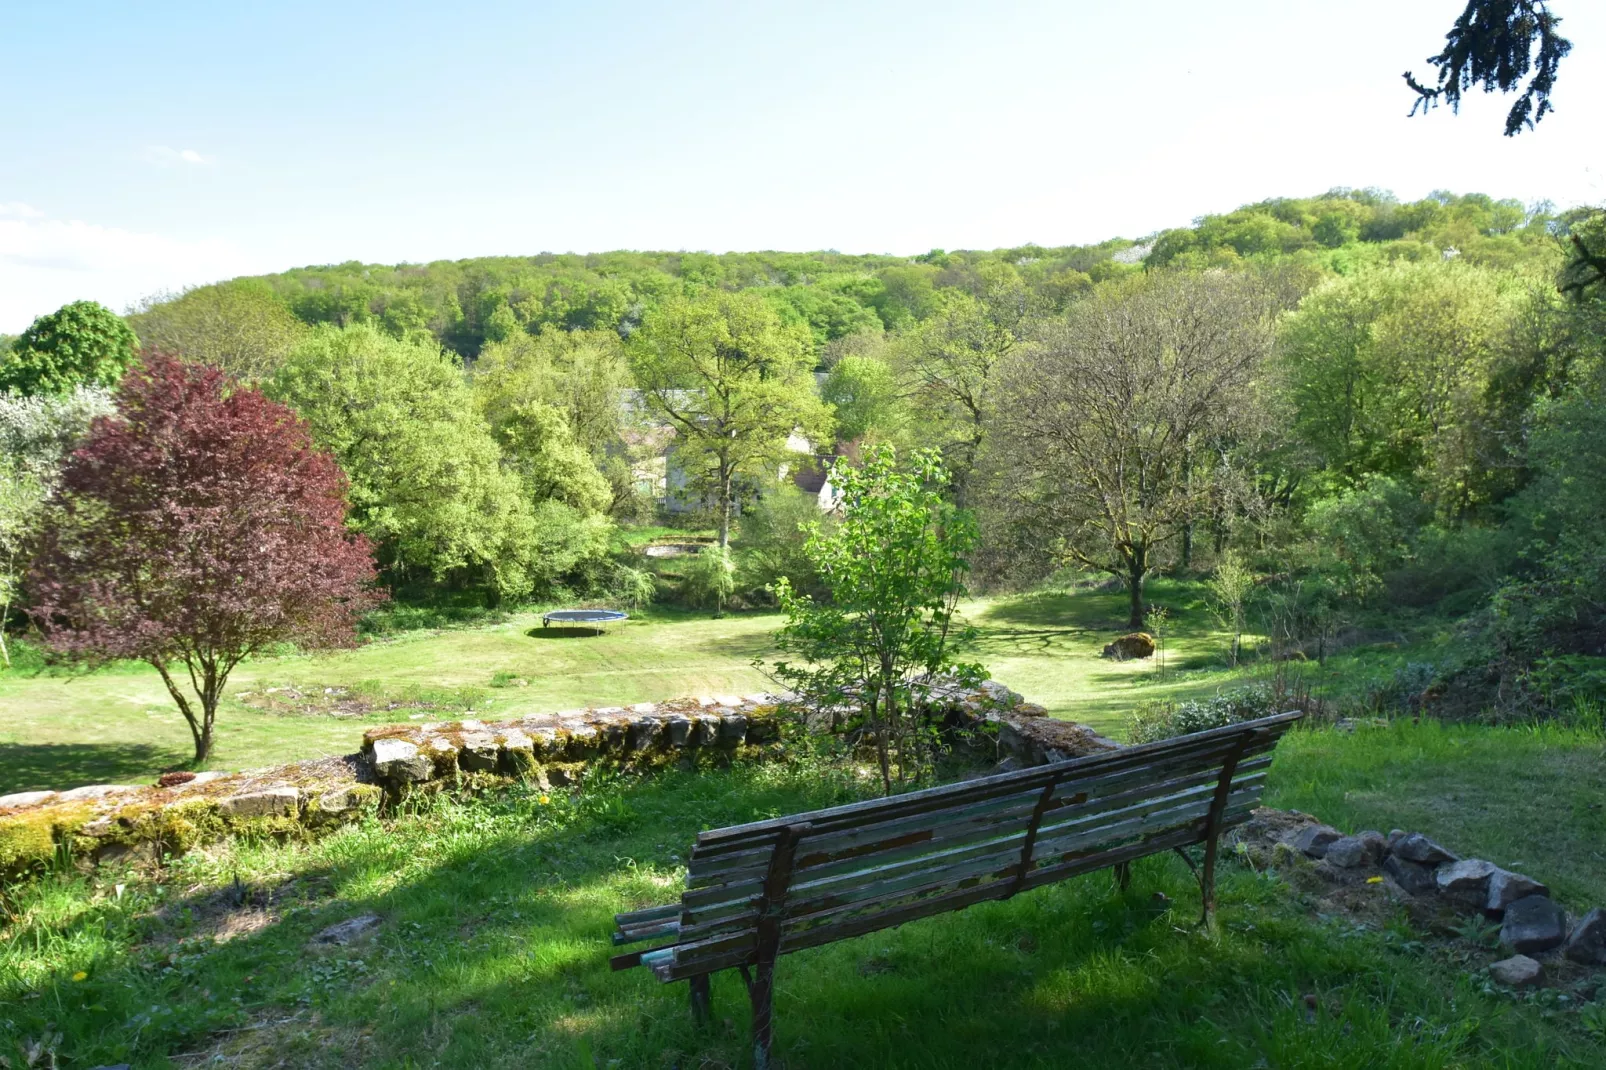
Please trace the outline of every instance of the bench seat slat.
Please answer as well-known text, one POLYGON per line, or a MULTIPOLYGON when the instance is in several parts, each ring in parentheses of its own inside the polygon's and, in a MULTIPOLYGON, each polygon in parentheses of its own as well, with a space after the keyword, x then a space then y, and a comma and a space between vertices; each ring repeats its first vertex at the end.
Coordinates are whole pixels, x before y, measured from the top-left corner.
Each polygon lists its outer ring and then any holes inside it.
MULTIPOLYGON (((861 818, 859 824, 832 831, 813 830, 801 852, 798 869, 810 868, 821 853, 830 853, 907 831, 918 830, 993 812, 1030 811, 1043 791, 1040 784, 1033 791, 1002 796, 938 811, 930 811, 871 821, 861 818)), ((1113 792, 1128 785, 1162 781, 1193 771, 1202 773, 1218 771, 1228 749, 1224 744, 1219 750, 1176 756, 1167 762, 1090 777, 1067 777, 1057 786, 1050 806, 1057 808, 1078 795, 1089 796, 1081 805, 1096 801, 1098 795, 1113 792)), ((706 859, 695 852, 688 868, 687 889, 695 889, 732 881, 732 877, 762 873, 770 848, 760 846, 723 858, 706 859)), ((1266 740, 1251 748, 1246 757, 1267 752, 1274 740, 1266 740)))
MULTIPOLYGON (((1030 812, 1014 810, 983 823, 936 829, 925 841, 896 846, 875 854, 870 853, 799 869, 793 891, 804 894, 831 877, 850 877, 902 863, 919 865, 922 859, 935 857, 968 844, 995 840, 1011 835, 1018 850, 1030 812)), ((1213 792, 1220 771, 1212 768, 1162 782, 1132 787, 1107 797, 1072 806, 1047 808, 1038 834, 1040 839, 1069 824, 1079 824, 1144 802, 1173 797, 1185 791, 1213 792)), ((759 880, 750 879, 715 889, 689 891, 682 897, 685 910, 681 920, 688 924, 717 918, 721 913, 742 908, 757 891, 759 880)), ((1268 756, 1241 765, 1234 786, 1271 763, 1268 756)), ((799 851, 814 854, 814 843, 806 838, 799 851)))
MULTIPOLYGON (((1004 850, 943 869, 914 871, 895 880, 854 886, 842 894, 794 898, 782 923, 783 951, 787 948, 786 936, 840 915, 901 913, 911 900, 922 901, 947 894, 955 884, 999 886, 1001 898, 1015 885, 1020 843, 1004 850)), ((1115 841, 1143 835, 1146 839, 1183 833, 1186 843, 1198 842, 1204 835, 1203 823, 1210 802, 1207 798, 1136 816, 1115 824, 1093 824, 1075 833, 1058 836, 1051 844, 1039 841, 1044 853, 1036 864, 1020 884, 1023 889, 1043 869, 1058 869, 1091 849, 1106 848, 1115 841)), ((686 930, 675 961, 691 961, 748 942, 746 933, 736 932, 721 938, 710 932, 708 939, 698 942, 695 930, 686 930)), ((1259 782, 1229 795, 1228 811, 1251 809, 1260 794, 1259 782)), ((721 924, 710 928, 717 930, 729 928, 721 924)))
MULTIPOLYGON (((964 908, 985 901, 1007 898, 1011 893, 1006 882, 992 882, 985 885, 960 889, 927 899, 918 900, 899 909, 783 936, 779 951, 783 955, 964 908)), ((1080 872, 1089 872, 1177 846, 1198 842, 1198 833, 1192 829, 1174 831, 1150 841, 1131 845, 1092 855, 1077 862, 1064 864, 1052 879, 1030 874, 1021 890, 1061 880, 1080 872)), ((753 947, 753 942, 733 941, 713 955, 666 959, 652 968, 654 975, 665 983, 748 963, 753 947)))
POLYGON ((781 827, 804 820, 818 829, 871 812, 942 807, 952 799, 998 791, 1039 789, 1053 777, 1095 770, 1124 768, 1146 764, 1157 757, 1209 748, 1223 741, 1236 742, 1243 736, 1266 732, 1277 736, 1300 717, 1298 713, 1290 712, 1185 736, 1127 748, 1102 754, 923 790, 889 798, 863 801, 811 812, 698 833, 697 845, 706 849, 735 845, 744 841, 772 841, 781 827))

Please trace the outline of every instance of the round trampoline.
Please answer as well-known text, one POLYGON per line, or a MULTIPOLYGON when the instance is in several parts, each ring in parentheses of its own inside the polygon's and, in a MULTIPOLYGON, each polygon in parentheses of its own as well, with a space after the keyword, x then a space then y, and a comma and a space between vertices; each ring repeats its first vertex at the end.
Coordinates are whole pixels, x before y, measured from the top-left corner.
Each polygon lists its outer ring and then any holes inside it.
POLYGON ((601 625, 627 620, 629 615, 621 611, 608 609, 572 609, 550 611, 542 615, 543 629, 555 623, 560 624, 586 625, 592 627, 598 635, 602 634, 601 625))

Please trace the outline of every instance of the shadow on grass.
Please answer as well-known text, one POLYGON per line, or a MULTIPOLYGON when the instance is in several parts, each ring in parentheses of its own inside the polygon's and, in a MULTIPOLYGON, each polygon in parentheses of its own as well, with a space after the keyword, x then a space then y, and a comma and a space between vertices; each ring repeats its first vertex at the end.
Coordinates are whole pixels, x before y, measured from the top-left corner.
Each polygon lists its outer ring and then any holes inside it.
MULTIPOLYGON (((244 1066, 399 1066, 421 1051, 447 1067, 748 1066, 747 999, 731 970, 715 976, 715 1026, 693 1029, 682 985, 659 985, 640 969, 614 975, 607 967, 612 912, 675 898, 678 858, 698 829, 842 801, 842 787, 761 771, 602 785, 554 825, 533 793, 514 790, 467 808, 447 804, 389 824, 357 827, 309 856, 271 847, 238 852, 245 881, 228 887, 229 858, 218 860, 208 891, 122 907, 101 897, 93 909, 69 912, 44 944, 65 947, 101 932, 115 935, 92 960, 62 958, 28 984, 0 982, 23 1036, 62 1031, 62 1054, 80 1064, 157 1060, 172 1053, 244 1066), (367 912, 380 918, 375 934, 346 947, 317 942, 323 927, 367 912), (212 998, 217 991, 238 994, 235 1005, 212 998)), ((1487 1010, 1469 990, 1448 1004, 1431 969, 1402 976, 1372 937, 1337 940, 1318 925, 1273 912, 1245 916, 1252 904, 1274 904, 1284 893, 1245 870, 1225 874, 1223 936, 1210 940, 1185 927, 1198 903, 1181 863, 1160 857, 1137 865, 1131 894, 1119 896, 1104 873, 785 958, 778 971, 777 1052, 793 1070, 846 1066, 946 1068, 1051 1066, 1446 1065, 1487 1055, 1491 1038, 1417 1027, 1487 1010), (1322 1012, 1308 1015, 1299 992, 1318 993, 1322 1012), (1389 1060, 1405 1045, 1414 1060, 1389 1060)), ((1502 1029, 1509 1065, 1557 1065, 1558 1052, 1502 1029)), ((174 887, 192 879, 175 867, 174 887)))
POLYGON ((141 743, 58 743, 26 744, 0 743, 0 794, 24 791, 51 789, 61 790, 93 783, 139 783, 149 779, 152 769, 186 767, 193 755, 188 751, 141 743))
POLYGON ((602 629, 584 625, 552 625, 548 626, 538 626, 528 630, 525 635, 532 638, 542 639, 600 638, 608 633, 602 629))

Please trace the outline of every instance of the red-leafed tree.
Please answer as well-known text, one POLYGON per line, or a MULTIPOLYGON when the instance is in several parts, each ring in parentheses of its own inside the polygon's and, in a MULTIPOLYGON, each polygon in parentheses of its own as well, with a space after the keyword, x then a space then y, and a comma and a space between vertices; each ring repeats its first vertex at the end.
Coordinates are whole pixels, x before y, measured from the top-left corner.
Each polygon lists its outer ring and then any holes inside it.
POLYGON ((145 660, 157 669, 193 733, 197 763, 208 757, 219 698, 230 672, 247 656, 287 640, 309 648, 352 644, 358 616, 380 599, 369 544, 346 528, 345 477, 331 456, 313 448, 306 426, 292 410, 231 382, 221 370, 149 354, 123 380, 116 414, 95 420, 87 440, 66 463, 29 582, 33 617, 54 651, 89 662, 123 658, 145 660), (193 696, 178 681, 186 673, 193 696))

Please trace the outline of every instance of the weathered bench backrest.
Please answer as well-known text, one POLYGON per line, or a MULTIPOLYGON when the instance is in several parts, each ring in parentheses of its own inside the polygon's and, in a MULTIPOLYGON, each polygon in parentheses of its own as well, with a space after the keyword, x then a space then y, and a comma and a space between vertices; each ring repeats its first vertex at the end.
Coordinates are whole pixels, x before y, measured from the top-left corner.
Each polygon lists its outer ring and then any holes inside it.
POLYGON ((640 956, 661 980, 670 981, 754 962, 762 941, 780 955, 990 900, 1165 850, 1197 843, 1242 821, 1258 802, 1274 744, 1299 715, 1288 713, 1161 742, 902 795, 701 833, 692 852, 678 915, 671 906, 653 918, 635 915, 636 938, 673 934, 676 946, 640 956))

